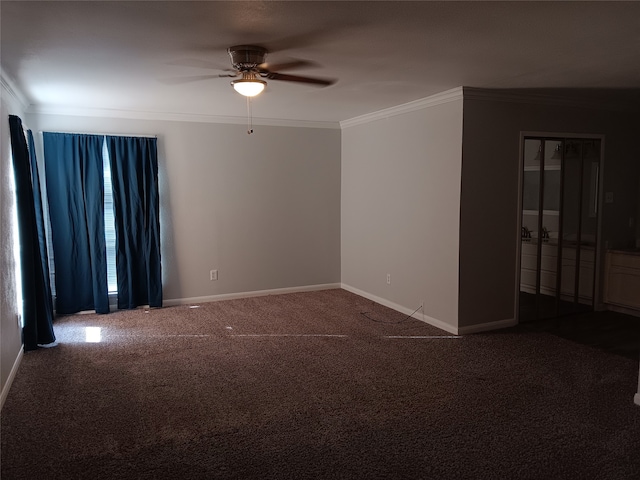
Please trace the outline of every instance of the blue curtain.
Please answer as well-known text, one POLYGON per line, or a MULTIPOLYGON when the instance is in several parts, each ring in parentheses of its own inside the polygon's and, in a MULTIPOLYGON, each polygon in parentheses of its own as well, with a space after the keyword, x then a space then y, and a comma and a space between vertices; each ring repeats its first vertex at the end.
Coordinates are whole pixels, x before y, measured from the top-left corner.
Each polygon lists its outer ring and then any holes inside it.
POLYGON ((24 325, 23 334, 24 350, 34 350, 41 344, 49 344, 56 341, 53 329, 53 310, 49 277, 39 177, 32 134, 28 131, 30 150, 25 139, 21 118, 15 116, 9 116, 10 133, 16 190, 19 235, 20 239, 20 259, 22 280, 24 325))
POLYGON ((45 157, 45 168, 54 258, 56 293, 56 310, 58 314, 70 314, 85 310, 94 310, 98 313, 109 313, 104 220, 104 187, 102 149, 104 137, 96 135, 66 134, 44 132, 43 136, 45 157))
POLYGON ((116 236, 116 262, 118 297, 118 309, 128 309, 147 304, 151 307, 162 307, 162 297, 159 214, 157 138, 107 136, 106 139, 111 168, 116 236))

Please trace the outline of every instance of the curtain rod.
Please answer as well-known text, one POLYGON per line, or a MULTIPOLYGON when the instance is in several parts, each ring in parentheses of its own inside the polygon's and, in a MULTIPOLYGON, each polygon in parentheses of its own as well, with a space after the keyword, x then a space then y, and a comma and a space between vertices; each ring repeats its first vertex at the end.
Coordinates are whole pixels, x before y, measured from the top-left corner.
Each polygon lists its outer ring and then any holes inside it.
POLYGON ((133 134, 111 133, 105 133, 83 132, 71 132, 49 131, 44 131, 40 130, 39 133, 41 134, 46 132, 48 133, 71 134, 87 135, 106 136, 135 137, 152 138, 156 138, 159 136, 156 134, 133 134))

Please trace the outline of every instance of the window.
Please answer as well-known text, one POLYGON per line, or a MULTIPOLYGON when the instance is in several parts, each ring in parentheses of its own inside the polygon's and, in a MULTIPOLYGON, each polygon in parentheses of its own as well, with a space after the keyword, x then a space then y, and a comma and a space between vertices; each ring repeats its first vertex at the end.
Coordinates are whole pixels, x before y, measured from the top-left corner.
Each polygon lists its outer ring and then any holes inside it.
POLYGON ((12 181, 12 196, 13 198, 12 213, 13 245, 15 272, 17 310, 20 320, 20 326, 24 328, 23 313, 22 277, 21 268, 20 249, 19 228, 18 224, 17 203, 15 179, 13 168, 13 158, 9 163, 9 174, 12 181))
POLYGON ((113 294, 117 293, 116 265, 116 242, 115 221, 113 205, 113 192, 111 178, 111 172, 109 155, 106 140, 103 144, 103 161, 104 183, 104 217, 106 246, 107 268, 107 276, 108 290, 109 294, 113 294))
POLYGON ((162 307, 162 294, 159 231, 159 207, 157 173, 157 138, 52 132, 43 132, 43 140, 48 196, 52 201, 49 208, 53 240, 52 244, 56 263, 56 313, 71 314, 86 310, 94 310, 98 313, 108 313, 114 304, 118 309, 131 309, 143 305, 162 307))

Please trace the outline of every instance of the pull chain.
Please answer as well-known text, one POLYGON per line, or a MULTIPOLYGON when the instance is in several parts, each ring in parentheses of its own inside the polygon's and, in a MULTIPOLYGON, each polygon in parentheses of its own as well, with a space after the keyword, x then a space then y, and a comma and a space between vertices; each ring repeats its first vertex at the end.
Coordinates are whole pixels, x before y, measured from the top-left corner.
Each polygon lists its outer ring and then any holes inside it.
POLYGON ((248 128, 247 133, 249 134, 253 134, 252 121, 251 100, 251 96, 247 96, 247 110, 248 124, 248 128))

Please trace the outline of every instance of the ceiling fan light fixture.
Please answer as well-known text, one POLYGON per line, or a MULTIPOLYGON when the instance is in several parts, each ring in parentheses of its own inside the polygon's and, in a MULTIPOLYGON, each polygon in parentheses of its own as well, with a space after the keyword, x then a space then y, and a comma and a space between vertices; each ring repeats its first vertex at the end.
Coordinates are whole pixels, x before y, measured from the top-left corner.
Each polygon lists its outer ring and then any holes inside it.
POLYGON ((242 95, 249 97, 255 96, 261 93, 264 89, 267 83, 265 81, 256 79, 239 79, 231 82, 232 85, 235 90, 242 95))

